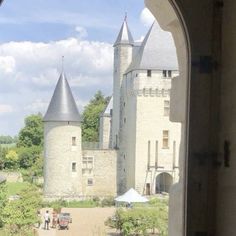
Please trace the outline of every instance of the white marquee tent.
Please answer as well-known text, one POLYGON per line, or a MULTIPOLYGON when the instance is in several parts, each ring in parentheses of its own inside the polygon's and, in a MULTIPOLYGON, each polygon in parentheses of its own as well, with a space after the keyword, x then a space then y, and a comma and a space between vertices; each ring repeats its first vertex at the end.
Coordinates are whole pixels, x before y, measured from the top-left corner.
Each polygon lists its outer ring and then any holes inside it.
POLYGON ((141 196, 137 191, 132 188, 127 191, 127 192, 122 195, 117 197, 116 199, 115 197, 115 201, 120 202, 134 203, 143 202, 148 202, 149 200, 145 197, 141 196))

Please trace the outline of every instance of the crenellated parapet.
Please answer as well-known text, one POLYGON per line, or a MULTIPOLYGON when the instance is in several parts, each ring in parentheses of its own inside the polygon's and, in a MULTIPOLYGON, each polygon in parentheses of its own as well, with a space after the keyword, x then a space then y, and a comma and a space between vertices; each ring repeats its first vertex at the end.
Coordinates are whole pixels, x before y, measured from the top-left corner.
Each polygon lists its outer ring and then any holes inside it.
POLYGON ((133 96, 148 97, 169 97, 170 95, 170 89, 161 89, 155 88, 157 89, 149 88, 145 88, 141 89, 137 89, 137 90, 135 89, 131 90, 131 89, 127 91, 127 95, 129 96, 133 96))

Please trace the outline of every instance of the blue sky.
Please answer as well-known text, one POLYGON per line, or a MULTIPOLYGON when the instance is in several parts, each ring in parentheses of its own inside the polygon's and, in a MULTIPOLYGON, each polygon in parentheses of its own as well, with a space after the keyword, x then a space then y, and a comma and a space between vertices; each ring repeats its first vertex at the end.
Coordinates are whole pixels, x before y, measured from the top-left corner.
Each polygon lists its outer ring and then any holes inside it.
POLYGON ((52 40, 58 40, 73 36, 76 36, 74 29, 78 25, 85 28, 88 32, 88 40, 93 40, 104 41, 112 43, 116 34, 119 29, 120 25, 126 11, 128 13, 129 25, 135 38, 146 32, 146 28, 140 27, 140 14, 144 6, 143 0, 95 0, 91 1, 79 0, 47 0, 49 1, 41 0, 34 1, 30 0, 6 0, 1 9, 0 16, 1 32, 6 32, 1 34, 0 39, 1 42, 12 41, 10 40, 19 41, 25 40, 36 41, 41 41, 46 42, 52 40))
POLYGON ((99 88, 106 95, 110 95, 112 91, 113 44, 118 33, 126 11, 128 15, 128 24, 134 38, 138 40, 144 36, 153 20, 152 16, 144 7, 143 0, 95 0, 91 1, 81 0, 36 0, 5 0, 0 8, 0 84, 0 135, 15 135, 23 125, 25 116, 34 113, 40 112, 44 113, 50 100, 61 69, 61 57, 65 55, 65 71, 80 111, 99 88))

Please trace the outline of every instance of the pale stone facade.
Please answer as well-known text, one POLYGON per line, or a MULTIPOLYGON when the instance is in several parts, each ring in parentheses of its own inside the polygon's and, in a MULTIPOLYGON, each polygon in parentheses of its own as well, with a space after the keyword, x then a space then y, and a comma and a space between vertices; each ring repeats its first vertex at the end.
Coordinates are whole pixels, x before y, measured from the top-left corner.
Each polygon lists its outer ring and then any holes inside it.
MULTIPOLYGON (((68 83, 64 74, 61 74, 56 87, 48 109, 44 117, 44 196, 48 199, 61 199, 61 198, 69 200, 78 199, 95 196, 115 196, 117 192, 116 179, 117 181, 117 155, 116 150, 82 150, 81 123, 81 119, 68 83)), ((109 129, 104 131, 106 133, 110 133, 109 129)))
POLYGON ((112 148, 117 148, 118 145, 119 147, 118 138, 119 132, 120 112, 120 96, 121 98, 120 91, 120 87, 123 79, 123 75, 131 62, 132 58, 132 45, 126 44, 124 45, 117 45, 114 50, 114 58, 113 79, 113 105, 112 126, 112 148))
POLYGON ((45 123, 45 134, 44 193, 46 197, 67 198, 76 198, 96 196, 105 196, 121 194, 132 187, 142 194, 154 194, 162 192, 169 192, 171 185, 179 180, 179 153, 181 125, 170 121, 169 117, 170 107, 170 94, 172 78, 178 76, 178 67, 173 40, 162 31, 155 22, 142 43, 135 43, 129 30, 126 18, 114 46, 113 95, 107 107, 100 117, 99 150, 82 150, 81 139, 80 117, 68 84, 63 74, 61 76, 44 119, 45 123), (166 48, 162 45, 168 39, 172 48, 166 48), (152 42, 158 38, 159 44, 155 45, 152 42))
POLYGON ((47 197, 71 197, 73 198, 82 195, 82 185, 81 181, 82 177, 81 166, 81 128, 79 123, 75 122, 45 122, 44 127, 44 138, 45 142, 44 151, 45 151, 44 156, 44 195, 47 197), (72 137, 76 137, 76 145, 72 145, 72 137), (71 168, 74 164, 74 170, 71 168))
MULTIPOLYGON (((152 77, 146 78, 147 71, 134 71, 123 80, 121 91, 122 96, 121 100, 123 105, 121 109, 120 136, 120 149, 121 151, 120 158, 125 155, 124 165, 126 176, 126 189, 133 187, 140 192, 144 194, 151 194, 159 192, 163 190, 157 176, 162 173, 169 174, 172 178, 172 183, 177 182, 179 177, 178 168, 180 133, 181 126, 177 123, 173 123, 169 121, 169 106, 170 98, 169 93, 171 86, 171 78, 162 78, 162 71, 152 71, 152 77), (163 141, 163 132, 166 132, 167 135, 163 141), (132 76, 135 75, 135 81, 132 76)), ((169 192, 167 185, 165 191, 169 192)))
POLYGON ((113 110, 111 118, 112 128, 112 140, 113 148, 118 148, 118 193, 123 193, 132 187, 143 194, 153 194, 164 191, 169 192, 171 185, 179 181, 179 152, 181 133, 181 124, 170 122, 169 111, 170 113, 170 94, 172 78, 179 76, 178 65, 173 40, 160 29, 155 22, 141 44, 134 42, 131 36, 128 41, 126 35, 132 35, 129 30, 125 19, 115 44, 114 45, 114 67, 113 110), (170 49, 165 46, 166 40, 171 44, 170 49), (158 41, 159 44, 154 45, 154 40, 158 41), (124 32, 124 24, 127 31, 125 34, 124 32), (119 110, 117 107, 117 101, 119 101, 119 110), (120 37, 123 32, 124 38, 120 37), (129 48, 129 55, 126 54, 129 48))
POLYGON ((85 196, 101 196, 99 197, 108 196, 115 196, 117 192, 116 180, 117 178, 116 172, 117 164, 117 157, 116 159, 117 154, 116 150, 83 150, 82 153, 82 191, 85 196))

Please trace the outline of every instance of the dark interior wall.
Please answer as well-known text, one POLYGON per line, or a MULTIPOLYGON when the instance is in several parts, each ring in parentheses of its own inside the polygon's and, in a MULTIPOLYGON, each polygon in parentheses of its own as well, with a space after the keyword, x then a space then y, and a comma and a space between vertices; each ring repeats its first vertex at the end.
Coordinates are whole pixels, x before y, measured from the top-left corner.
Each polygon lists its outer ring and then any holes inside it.
POLYGON ((187 204, 186 235, 191 236, 196 236, 215 235, 215 228, 216 172, 216 168, 219 138, 219 125, 220 75, 221 67, 216 65, 220 64, 220 50, 219 53, 215 47, 220 46, 221 42, 219 33, 220 29, 220 22, 214 19, 219 18, 221 11, 221 5, 212 0, 175 0, 180 10, 186 24, 189 36, 191 50, 190 63, 190 91, 188 139, 187 176, 187 204))

